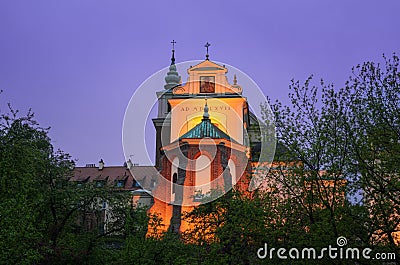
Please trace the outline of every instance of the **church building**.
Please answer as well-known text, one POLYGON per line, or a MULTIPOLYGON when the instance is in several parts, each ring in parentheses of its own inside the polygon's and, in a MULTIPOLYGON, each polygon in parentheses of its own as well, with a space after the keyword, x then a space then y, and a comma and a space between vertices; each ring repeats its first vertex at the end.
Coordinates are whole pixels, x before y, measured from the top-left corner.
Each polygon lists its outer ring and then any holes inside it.
POLYGON ((175 64, 174 50, 172 50, 171 64, 165 79, 164 90, 158 92, 158 116, 152 120, 156 130, 156 167, 162 176, 153 190, 154 203, 149 210, 151 214, 159 214, 163 221, 165 231, 182 232, 187 228, 187 224, 181 222, 181 213, 190 211, 195 206, 212 200, 233 188, 247 190, 251 171, 251 147, 257 146, 257 142, 249 140, 255 138, 257 121, 255 117, 249 110, 249 106, 246 98, 242 96, 242 87, 237 83, 236 74, 231 84, 228 80, 227 74, 228 70, 224 65, 220 65, 210 60, 208 52, 208 44, 206 44, 207 50, 206 59, 198 64, 187 69, 188 79, 185 84, 181 84, 181 79, 175 64))
MULTIPOLYGON (((215 199, 233 188, 245 191, 248 189, 252 158, 257 157, 260 148, 258 122, 256 116, 250 112, 247 100, 242 94, 242 88, 238 83, 236 76, 229 83, 227 74, 228 68, 210 60, 206 43, 207 51, 205 60, 187 69, 188 77, 187 82, 183 84, 175 63, 175 51, 173 47, 170 67, 165 78, 165 85, 157 93, 158 115, 152 119, 156 133, 155 166, 141 166, 132 164, 130 160, 122 166, 107 167, 102 159, 97 168, 93 163, 83 167, 76 167, 71 180, 80 183, 92 182, 98 185, 108 185, 124 191, 131 192, 137 203, 149 206, 149 213, 158 215, 162 219, 164 231, 182 232, 187 228, 187 224, 183 223, 180 217, 183 212, 189 211, 198 205, 215 199)), ((106 230, 107 218, 101 220, 102 230, 106 230)), ((105 217, 109 206, 104 206, 105 217)))

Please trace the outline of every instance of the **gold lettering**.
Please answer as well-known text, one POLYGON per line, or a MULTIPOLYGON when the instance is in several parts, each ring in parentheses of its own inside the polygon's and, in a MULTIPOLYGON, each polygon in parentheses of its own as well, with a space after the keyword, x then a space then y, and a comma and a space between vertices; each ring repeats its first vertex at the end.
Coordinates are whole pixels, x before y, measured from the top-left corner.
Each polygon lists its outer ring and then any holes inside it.
MULTIPOLYGON (((217 106, 209 106, 209 110, 212 111, 218 112, 219 111, 229 111, 231 110, 230 106, 219 105, 217 106)), ((205 110, 203 106, 194 106, 192 107, 181 107, 180 110, 185 112, 190 111, 197 112, 205 110)))

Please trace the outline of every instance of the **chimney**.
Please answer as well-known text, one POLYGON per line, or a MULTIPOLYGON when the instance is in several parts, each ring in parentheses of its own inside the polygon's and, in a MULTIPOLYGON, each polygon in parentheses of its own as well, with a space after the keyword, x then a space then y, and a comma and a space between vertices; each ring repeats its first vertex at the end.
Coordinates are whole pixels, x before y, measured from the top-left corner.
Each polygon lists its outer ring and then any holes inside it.
POLYGON ((126 162, 127 169, 130 169, 132 166, 133 165, 130 159, 126 162))
POLYGON ((102 158, 99 162, 99 170, 102 170, 104 167, 104 162, 102 158))

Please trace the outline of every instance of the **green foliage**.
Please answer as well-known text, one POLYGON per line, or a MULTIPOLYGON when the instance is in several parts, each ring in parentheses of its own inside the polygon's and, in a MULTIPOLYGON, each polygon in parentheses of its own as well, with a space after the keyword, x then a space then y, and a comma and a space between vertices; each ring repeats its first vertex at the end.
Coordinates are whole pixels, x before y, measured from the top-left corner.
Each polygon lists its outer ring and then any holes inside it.
POLYGON ((399 165, 400 157, 400 79, 399 58, 394 54, 392 58, 384 58, 384 66, 371 62, 356 66, 353 70, 353 75, 347 83, 347 88, 351 93, 351 115, 349 115, 349 122, 351 126, 351 154, 354 162, 351 169, 355 172, 353 180, 354 184, 353 191, 363 189, 363 202, 370 214, 365 220, 367 232, 371 237, 375 245, 386 245, 389 249, 394 250, 400 255, 400 250, 394 239, 394 232, 400 233, 400 169, 399 165))
POLYGON ((193 245, 183 243, 175 234, 166 233, 159 239, 151 238, 141 239, 134 237, 127 238, 126 245, 124 249, 123 262, 122 264, 138 264, 153 265, 160 264, 196 264, 197 257, 196 253, 199 249, 193 245))
POLYGON ((267 212, 263 201, 257 196, 250 198, 244 194, 236 190, 232 190, 216 200, 209 203, 200 205, 191 212, 185 214, 184 219, 194 227, 186 231, 182 236, 184 241, 203 247, 206 253, 201 260, 202 264, 253 264, 257 261, 256 252, 260 245, 262 245, 269 232, 267 229, 265 216, 267 212))
POLYGON ((59 151, 54 151, 48 135, 48 129, 42 128, 37 124, 31 112, 25 116, 21 116, 10 107, 10 113, 2 113, 0 119, 0 230, 0 263, 9 264, 15 263, 22 264, 44 263, 49 264, 75 264, 87 261, 100 239, 109 234, 123 233, 126 217, 126 208, 130 206, 127 194, 113 192, 104 188, 100 189, 88 184, 78 188, 76 183, 69 181, 74 164, 69 155, 59 151), (96 220, 101 213, 100 205, 103 200, 114 206, 108 211, 112 218, 108 224, 106 232, 99 234, 98 229, 88 229, 85 225, 85 217, 90 216, 96 220))
POLYGON ((39 261, 42 256, 40 252, 40 245, 45 228, 45 224, 42 219, 43 211, 39 210, 43 208, 43 204, 46 200, 45 189, 42 184, 46 173, 46 168, 51 166, 52 153, 52 149, 47 136, 47 130, 39 127, 33 120, 33 113, 28 113, 27 117, 18 117, 18 112, 11 110, 11 114, 2 114, 0 118, 0 185, 1 189, 0 206, 0 250, 1 262, 8 263, 15 263, 30 264, 39 261))
POLYGON ((395 242, 394 235, 400 228, 400 193, 399 189, 400 133, 400 87, 399 58, 395 55, 389 59, 384 56, 385 64, 383 68, 378 64, 367 62, 354 68, 352 75, 344 88, 336 89, 331 85, 326 85, 323 81, 314 85, 312 76, 303 83, 293 81, 290 87, 292 91, 289 95, 291 102, 291 106, 284 106, 279 102, 272 104, 277 128, 277 141, 287 149, 284 155, 290 161, 299 161, 293 164, 278 164, 270 171, 267 195, 268 199, 274 201, 274 208, 280 218, 285 219, 285 225, 277 231, 286 231, 285 239, 298 245, 304 242, 319 246, 324 242, 333 242, 336 237, 343 235, 350 239, 353 245, 387 246, 389 250, 399 253, 399 249, 395 242), (340 198, 351 199, 351 203, 340 198))
POLYGON ((287 161, 278 158, 269 173, 266 185, 265 197, 272 202, 272 207, 276 213, 277 223, 280 227, 277 231, 279 240, 289 245, 310 245, 319 246, 326 242, 332 242, 343 233, 339 228, 338 224, 343 218, 342 208, 346 205, 345 201, 346 177, 344 173, 349 164, 350 158, 348 154, 349 146, 348 138, 349 130, 347 122, 348 108, 347 103, 348 93, 345 89, 335 90, 332 85, 326 85, 322 80, 319 84, 313 84, 312 76, 303 83, 292 81, 290 88, 292 92, 288 95, 291 101, 291 106, 284 106, 278 101, 271 106, 274 113, 277 130, 277 142, 286 147, 283 155, 287 161))

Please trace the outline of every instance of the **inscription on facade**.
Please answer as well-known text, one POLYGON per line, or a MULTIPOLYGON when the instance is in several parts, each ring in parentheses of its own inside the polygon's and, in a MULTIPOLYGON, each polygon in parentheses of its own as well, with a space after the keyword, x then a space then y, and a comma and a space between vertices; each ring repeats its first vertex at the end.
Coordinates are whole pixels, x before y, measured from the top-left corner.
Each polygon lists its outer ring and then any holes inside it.
MULTIPOLYGON (((231 106, 220 105, 222 106, 209 106, 209 111, 217 111, 215 112, 222 111, 227 111, 231 110, 230 107, 231 106)), ((204 107, 205 106, 195 106, 191 107, 182 107, 181 106, 180 111, 186 111, 184 112, 192 111, 196 112, 201 111, 203 111, 204 107)))

